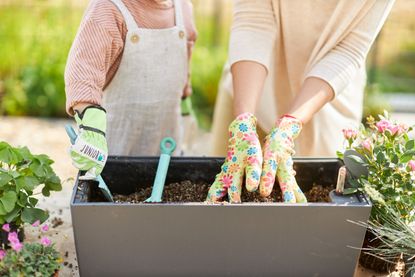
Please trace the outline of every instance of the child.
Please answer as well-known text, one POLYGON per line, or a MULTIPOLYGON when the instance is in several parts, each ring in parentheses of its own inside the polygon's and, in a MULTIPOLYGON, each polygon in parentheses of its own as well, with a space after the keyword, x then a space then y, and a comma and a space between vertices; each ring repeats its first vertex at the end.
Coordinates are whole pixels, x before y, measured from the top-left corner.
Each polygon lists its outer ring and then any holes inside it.
POLYGON ((191 92, 188 69, 192 48, 196 39, 196 32, 193 20, 191 0, 93 0, 87 9, 69 54, 65 72, 65 78, 67 101, 67 112, 75 116, 80 132, 77 140, 71 148, 71 156, 74 163, 80 170, 87 170, 95 177, 101 172, 108 154, 113 155, 159 155, 159 143, 163 137, 170 136, 179 141, 180 125, 180 102, 182 97, 187 97, 191 92))

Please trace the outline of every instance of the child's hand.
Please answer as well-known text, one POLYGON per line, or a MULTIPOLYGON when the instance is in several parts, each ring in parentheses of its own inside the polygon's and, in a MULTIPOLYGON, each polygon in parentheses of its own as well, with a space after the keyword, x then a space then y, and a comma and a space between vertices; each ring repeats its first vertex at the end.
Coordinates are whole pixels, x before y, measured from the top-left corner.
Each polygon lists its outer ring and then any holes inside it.
POLYGON ((246 187, 248 191, 254 191, 258 188, 262 162, 262 155, 260 143, 256 131, 256 120, 255 116, 249 113, 240 114, 230 125, 229 130, 230 137, 228 145, 228 153, 225 161, 221 168, 221 172, 217 176, 209 191, 206 202, 218 202, 228 193, 229 202, 233 203, 237 203, 241 202, 241 193, 244 174, 246 179, 246 187))
POLYGON ((293 168, 293 163, 292 156, 294 153, 294 140, 300 133, 302 126, 302 122, 292 116, 283 116, 277 123, 277 125, 266 138, 264 149, 264 162, 260 185, 260 194, 265 197, 270 195, 275 182, 275 175, 277 175, 283 196, 284 202, 298 203, 307 202, 307 200, 297 183, 295 177, 295 172, 293 168))
POLYGON ((87 171, 86 177, 93 179, 100 175, 106 162, 108 153, 107 144, 105 136, 106 126, 106 113, 103 108, 96 106, 88 106, 82 113, 76 112, 75 117, 78 126, 79 132, 74 144, 70 148, 70 155, 74 166, 83 171, 87 171))

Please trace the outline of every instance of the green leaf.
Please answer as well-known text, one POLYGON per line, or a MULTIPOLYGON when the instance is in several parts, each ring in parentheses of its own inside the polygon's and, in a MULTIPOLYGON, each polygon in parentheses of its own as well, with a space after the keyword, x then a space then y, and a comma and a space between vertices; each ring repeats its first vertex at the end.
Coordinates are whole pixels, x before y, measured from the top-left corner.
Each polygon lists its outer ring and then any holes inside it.
POLYGON ((7 173, 3 172, 0 172, 0 187, 2 187, 6 184, 10 182, 13 178, 12 176, 7 173))
POLYGON ((0 215, 6 215, 8 213, 5 209, 4 206, 0 200, 0 215))
POLYGON ((393 153, 392 159, 392 163, 398 164, 397 163, 399 162, 399 159, 398 155, 394 154, 393 153))
POLYGON ((38 204, 38 199, 31 197, 29 197, 29 201, 30 203, 33 207, 36 206, 37 202, 38 204))
POLYGON ((4 217, 7 222, 13 222, 19 214, 21 210, 21 208, 17 206, 15 208, 4 217))
POLYGON ((17 196, 15 192, 13 191, 8 191, 3 194, 3 195, 0 199, 0 200, 2 203, 6 212, 8 213, 12 211, 15 207, 17 200, 17 196))
POLYGON ((407 151, 401 156, 400 161, 402 163, 406 163, 410 161, 415 154, 415 150, 409 150, 407 151))
POLYGON ((382 163, 386 161, 386 157, 384 152, 379 152, 376 156, 376 160, 378 163, 382 163))
POLYGON ((42 192, 43 195, 48 197, 49 195, 50 197, 50 189, 49 191, 48 187, 44 186, 46 187, 43 187, 42 192))
POLYGON ((49 188, 48 189, 48 190, 55 191, 60 191, 62 188, 61 181, 59 177, 55 175, 51 176, 53 177, 48 178, 48 179, 45 183, 45 187, 49 188))
POLYGON ((346 188, 345 190, 344 188, 343 194, 346 195, 352 194, 357 192, 359 190, 356 188, 346 188))
POLYGON ((18 199, 17 204, 22 207, 26 207, 27 204, 27 200, 28 198, 26 194, 22 192, 21 191, 18 195, 18 199))
POLYGON ((336 151, 336 154, 338 158, 343 160, 344 156, 344 153, 339 151, 336 151))
POLYGON ((35 161, 34 159, 30 165, 30 168, 33 173, 38 177, 44 177, 46 175, 45 172, 45 171, 42 166, 40 161, 35 159, 35 161))
POLYGON ((7 164, 16 164, 24 158, 20 155, 20 154, 17 149, 15 149, 8 144, 4 142, 0 142, 0 161, 4 162, 7 164))
POLYGON ((37 220, 39 220, 42 222, 46 221, 48 217, 48 214, 44 211, 42 209, 36 208, 24 208, 21 217, 23 221, 23 222, 32 224, 33 223, 37 220))
POLYGON ((406 150, 413 150, 415 147, 415 140, 410 140, 406 142, 405 147, 406 150))
POLYGON ((359 164, 365 164, 365 163, 361 157, 354 155, 349 155, 348 157, 352 159, 354 161, 359 164))
POLYGON ((40 183, 40 181, 34 176, 22 176, 18 178, 17 177, 16 182, 17 190, 24 189, 29 191, 33 191, 40 183))

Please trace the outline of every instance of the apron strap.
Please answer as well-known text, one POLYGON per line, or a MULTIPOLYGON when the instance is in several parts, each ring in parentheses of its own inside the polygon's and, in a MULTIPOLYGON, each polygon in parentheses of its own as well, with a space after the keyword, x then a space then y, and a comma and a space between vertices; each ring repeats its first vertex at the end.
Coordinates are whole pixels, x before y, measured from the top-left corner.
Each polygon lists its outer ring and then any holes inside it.
POLYGON ((131 14, 127 8, 121 0, 111 0, 113 3, 119 10, 123 16, 126 23, 127 29, 130 30, 131 30, 139 27, 131 14))
POLYGON ((174 0, 175 18, 176 23, 175 23, 177 27, 178 27, 182 30, 185 31, 183 19, 183 16, 181 2, 182 1, 174 0))

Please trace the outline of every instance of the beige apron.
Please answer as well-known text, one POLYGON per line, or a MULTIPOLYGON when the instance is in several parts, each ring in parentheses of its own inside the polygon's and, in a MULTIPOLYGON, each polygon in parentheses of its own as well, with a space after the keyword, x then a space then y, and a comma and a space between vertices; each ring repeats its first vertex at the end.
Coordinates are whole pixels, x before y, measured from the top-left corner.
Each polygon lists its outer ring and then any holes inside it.
POLYGON ((182 94, 187 78, 187 49, 186 36, 180 2, 174 0, 175 14, 175 27, 163 29, 149 29, 139 28, 131 14, 121 0, 110 0, 117 6, 124 18, 128 31, 126 37, 122 59, 119 68, 112 81, 104 91, 103 106, 107 112, 107 139, 109 151, 109 155, 125 155, 130 156, 159 155, 159 144, 163 137, 168 136, 173 137, 177 142, 177 147, 175 153, 180 153, 180 103, 182 94))

